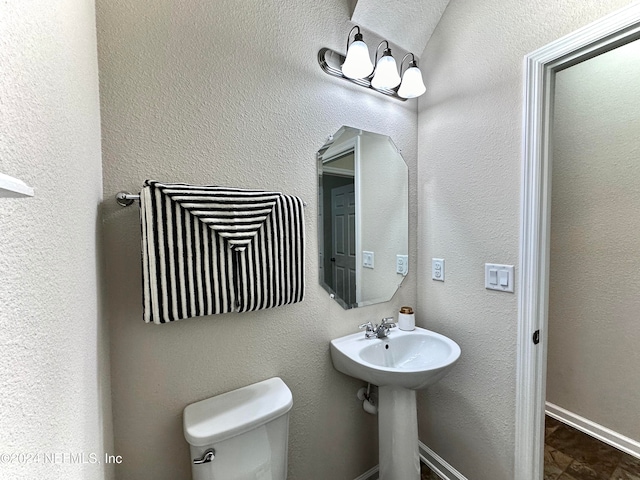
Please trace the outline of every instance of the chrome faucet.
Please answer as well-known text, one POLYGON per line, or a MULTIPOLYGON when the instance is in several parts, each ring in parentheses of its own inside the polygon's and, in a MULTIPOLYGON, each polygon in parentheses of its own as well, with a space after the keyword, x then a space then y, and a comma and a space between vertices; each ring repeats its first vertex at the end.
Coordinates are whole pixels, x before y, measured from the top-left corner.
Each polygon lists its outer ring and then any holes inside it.
POLYGON ((396 327, 396 324, 392 322, 393 317, 387 317, 382 319, 381 323, 379 325, 368 322, 363 324, 358 327, 361 329, 366 328, 365 333, 365 338, 386 338, 388 334, 390 329, 396 327))

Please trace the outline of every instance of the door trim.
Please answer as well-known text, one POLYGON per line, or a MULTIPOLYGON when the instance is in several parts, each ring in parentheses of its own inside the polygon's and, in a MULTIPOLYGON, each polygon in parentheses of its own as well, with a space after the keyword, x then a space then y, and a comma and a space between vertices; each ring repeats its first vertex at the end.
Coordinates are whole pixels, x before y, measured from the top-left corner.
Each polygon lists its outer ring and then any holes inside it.
POLYGON ((543 478, 544 421, 546 382, 549 245, 549 232, 551 173, 550 137, 555 73, 624 44, 640 38, 640 3, 636 2, 535 51, 524 57, 523 153, 521 183, 519 283, 520 287, 518 311, 516 408, 515 437, 515 478, 519 480, 539 480, 543 478), (533 334, 538 330, 540 343, 534 344, 533 334))

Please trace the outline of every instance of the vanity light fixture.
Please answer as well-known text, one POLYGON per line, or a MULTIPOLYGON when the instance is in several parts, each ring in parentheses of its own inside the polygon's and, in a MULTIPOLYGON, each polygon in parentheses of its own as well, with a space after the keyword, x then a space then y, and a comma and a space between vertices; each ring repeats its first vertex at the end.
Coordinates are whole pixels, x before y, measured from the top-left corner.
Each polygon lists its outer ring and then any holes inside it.
POLYGON ((417 66, 417 62, 413 53, 406 54, 401 63, 399 72, 388 41, 383 39, 376 50, 375 69, 370 59, 369 53, 359 26, 354 26, 349 33, 347 40, 347 54, 343 55, 329 48, 321 48, 318 53, 318 61, 321 68, 325 73, 404 101, 409 98, 415 98, 423 94, 426 90, 421 73, 417 66), (408 67, 403 75, 402 69, 405 61, 408 57, 412 57, 408 67), (378 54, 380 47, 386 44, 382 55, 378 60, 378 54), (350 43, 351 34, 356 30, 353 41, 350 43))
POLYGON ((370 58, 368 48, 366 44, 363 40, 363 36, 360 32, 359 26, 354 26, 349 33, 347 40, 347 51, 346 58, 341 67, 342 74, 348 78, 353 79, 358 79, 368 77, 372 72, 374 68, 370 58), (357 32, 354 37, 354 41, 349 46, 349 39, 352 32, 357 28, 357 32))
POLYGON ((402 72, 402 66, 406 58, 411 55, 412 59, 407 69, 402 76, 402 82, 397 92, 400 97, 405 98, 415 98, 425 93, 426 89, 423 80, 421 71, 417 66, 417 62, 413 53, 407 53, 402 61, 400 69, 402 72))

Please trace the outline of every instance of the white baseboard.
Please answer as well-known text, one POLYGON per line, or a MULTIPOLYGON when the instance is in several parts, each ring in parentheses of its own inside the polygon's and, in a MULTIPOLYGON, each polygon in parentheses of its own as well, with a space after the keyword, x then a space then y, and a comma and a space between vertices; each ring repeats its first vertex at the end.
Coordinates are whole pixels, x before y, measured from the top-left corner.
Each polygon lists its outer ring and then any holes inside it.
POLYGON ((463 475, 437 454, 423 443, 419 441, 419 450, 422 461, 435 473, 444 480, 468 480, 463 475))
POLYGON ((545 402, 545 410, 547 415, 597 439, 637 458, 640 458, 640 442, 620 434, 608 428, 591 421, 549 402, 545 402))
POLYGON ((376 466, 372 468, 366 472, 355 479, 356 480, 377 480, 379 477, 379 467, 377 464, 376 466))
MULTIPOLYGON (((421 462, 425 464, 435 473, 444 480, 468 480, 464 476, 428 447, 420 441, 419 443, 419 451, 421 462)), ((377 465, 354 480, 379 480, 379 466, 377 465)))

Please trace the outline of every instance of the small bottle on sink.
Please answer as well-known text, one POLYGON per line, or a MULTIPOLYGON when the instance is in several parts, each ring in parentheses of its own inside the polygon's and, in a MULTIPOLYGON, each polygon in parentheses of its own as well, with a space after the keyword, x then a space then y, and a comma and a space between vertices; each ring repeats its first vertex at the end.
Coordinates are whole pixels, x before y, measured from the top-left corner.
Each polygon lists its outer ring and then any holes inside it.
POLYGON ((401 330, 410 331, 415 329, 415 318, 414 313, 412 307, 407 306, 403 306, 400 310, 398 317, 398 328, 401 330))

